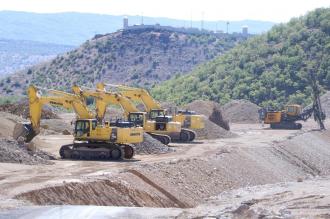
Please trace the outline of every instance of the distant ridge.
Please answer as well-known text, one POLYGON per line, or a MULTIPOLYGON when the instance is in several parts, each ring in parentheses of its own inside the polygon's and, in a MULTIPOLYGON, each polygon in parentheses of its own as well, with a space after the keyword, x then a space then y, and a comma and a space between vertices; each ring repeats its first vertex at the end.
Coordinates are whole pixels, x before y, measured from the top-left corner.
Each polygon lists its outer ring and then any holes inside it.
MULTIPOLYGON (((123 27, 123 16, 119 16, 72 12, 47 14, 43 14, 27 12, 7 11, 0 11, 0 38, 20 40, 28 40, 66 45, 79 45, 97 34, 112 33, 123 27)), ((273 22, 248 20, 241 21, 229 21, 229 32, 241 32, 241 27, 247 25, 249 28, 249 32, 253 34, 258 34, 269 30, 274 24, 273 22)), ((190 21, 165 18, 143 17, 144 24, 154 24, 158 23, 165 26, 184 27, 190 27, 190 21)), ((227 21, 204 21, 204 28, 210 30, 215 30, 218 26, 218 30, 226 31, 226 25, 227 21)), ((129 25, 141 24, 141 16, 128 16, 129 25)), ((200 21, 193 21, 192 26, 196 28, 200 28, 200 21)))

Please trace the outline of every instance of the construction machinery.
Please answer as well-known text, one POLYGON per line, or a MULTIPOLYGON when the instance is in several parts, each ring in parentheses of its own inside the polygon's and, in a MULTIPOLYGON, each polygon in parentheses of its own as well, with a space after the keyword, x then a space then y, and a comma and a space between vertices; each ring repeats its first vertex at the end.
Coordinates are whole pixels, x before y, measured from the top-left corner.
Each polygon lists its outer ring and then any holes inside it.
POLYGON ((259 116, 260 120, 266 124, 270 124, 271 129, 302 129, 302 124, 296 121, 305 121, 314 115, 314 119, 319 125, 321 130, 325 129, 324 122, 326 116, 322 109, 320 98, 320 91, 315 79, 314 74, 310 74, 311 84, 312 89, 313 93, 313 104, 310 106, 303 109, 302 106, 295 104, 287 105, 283 111, 276 111, 264 108, 264 109, 259 110, 259 116))
POLYGON ((143 141, 143 129, 140 127, 135 127, 133 123, 123 123, 119 124, 103 123, 99 123, 93 114, 88 109, 84 101, 77 95, 55 90, 47 90, 54 95, 42 96, 39 91, 39 89, 31 85, 28 89, 29 104, 30 112, 30 123, 16 124, 13 135, 15 139, 23 138, 25 142, 30 142, 40 131, 40 126, 41 112, 44 105, 48 104, 63 107, 69 109, 73 109, 76 114, 76 118, 74 132, 74 140, 72 144, 62 146, 59 153, 62 158, 81 159, 131 159, 134 155, 134 148, 129 144, 134 143, 139 143, 143 141))
POLYGON ((263 109, 259 111, 260 118, 264 123, 265 124, 270 124, 271 129, 299 129, 303 128, 301 123, 297 123, 297 121, 305 121, 312 116, 314 109, 312 108, 314 107, 303 110, 301 106, 299 105, 287 105, 284 110, 280 111, 276 111, 267 109, 263 109))
POLYGON ((198 115, 193 111, 184 110, 174 111, 172 116, 168 116, 166 110, 162 108, 160 104, 155 100, 152 97, 145 89, 139 88, 130 87, 122 85, 116 85, 106 84, 109 86, 116 87, 122 95, 134 101, 139 101, 143 103, 149 119, 154 120, 159 116, 166 117, 171 117, 172 121, 180 123, 182 128, 190 134, 191 142, 196 137, 196 133, 190 129, 200 129, 204 128, 204 120, 202 115, 198 115))
POLYGON ((104 84, 98 82, 97 86, 97 90, 88 89, 82 90, 78 90, 81 89, 77 87, 73 89, 76 94, 79 94, 86 98, 87 97, 94 97, 96 100, 96 106, 97 116, 99 119, 103 119, 106 111, 106 107, 110 104, 120 105, 123 109, 125 118, 130 122, 132 122, 136 125, 143 127, 145 132, 149 134, 154 138, 160 141, 164 144, 168 144, 172 141, 179 141, 186 142, 190 141, 190 133, 185 130, 181 129, 180 123, 171 121, 169 117, 165 116, 158 116, 155 120, 151 120, 147 118, 147 113, 139 111, 136 107, 134 103, 119 93, 111 92, 106 92, 104 84))

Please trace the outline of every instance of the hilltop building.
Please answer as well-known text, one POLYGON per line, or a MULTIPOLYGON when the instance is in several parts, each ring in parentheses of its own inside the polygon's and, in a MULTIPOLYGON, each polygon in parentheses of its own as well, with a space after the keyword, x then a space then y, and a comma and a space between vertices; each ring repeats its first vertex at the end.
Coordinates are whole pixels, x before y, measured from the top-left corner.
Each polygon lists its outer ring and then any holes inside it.
POLYGON ((249 35, 248 34, 248 26, 242 26, 242 34, 245 36, 249 35))

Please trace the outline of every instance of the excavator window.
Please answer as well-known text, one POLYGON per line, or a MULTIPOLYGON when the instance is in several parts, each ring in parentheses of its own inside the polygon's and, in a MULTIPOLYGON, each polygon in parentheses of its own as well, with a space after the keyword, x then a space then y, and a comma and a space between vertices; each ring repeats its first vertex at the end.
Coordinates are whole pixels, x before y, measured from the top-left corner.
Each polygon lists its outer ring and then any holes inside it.
POLYGON ((143 114, 142 114, 133 113, 129 114, 129 122, 131 122, 135 124, 136 125, 143 126, 144 120, 144 118, 143 114))
POLYGON ((90 132, 89 127, 90 127, 89 125, 89 121, 85 121, 79 120, 81 121, 77 121, 76 124, 75 128, 75 132, 78 137, 83 135, 87 133, 88 134, 89 134, 89 130, 90 132))
POLYGON ((153 110, 151 111, 150 112, 150 119, 154 120, 155 119, 157 118, 155 117, 161 116, 165 116, 165 114, 164 110, 153 110))

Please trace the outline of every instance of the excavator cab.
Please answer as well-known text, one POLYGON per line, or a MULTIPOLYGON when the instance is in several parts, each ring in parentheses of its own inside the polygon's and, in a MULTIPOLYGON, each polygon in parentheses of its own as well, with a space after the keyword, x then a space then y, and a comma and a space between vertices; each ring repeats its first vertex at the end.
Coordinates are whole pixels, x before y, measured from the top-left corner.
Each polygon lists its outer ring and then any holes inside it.
POLYGON ((165 110, 161 109, 152 109, 149 114, 149 118, 152 120, 154 120, 158 117, 161 116, 165 116, 166 114, 165 110))
POLYGON ((75 129, 74 134, 75 132, 75 137, 89 137, 91 132, 90 127, 95 130, 95 129, 97 125, 97 120, 95 119, 79 119, 81 120, 77 120, 75 124, 75 129))
POLYGON ((133 123, 137 126, 143 127, 144 126, 145 118, 145 113, 141 112, 132 112, 130 113, 129 113, 128 117, 128 121, 133 123))
POLYGON ((289 116, 298 116, 300 115, 302 111, 302 107, 299 105, 287 105, 285 108, 285 113, 289 116))

